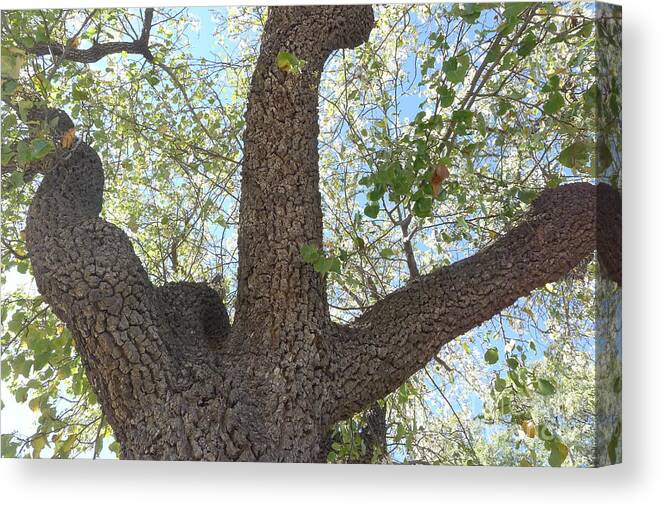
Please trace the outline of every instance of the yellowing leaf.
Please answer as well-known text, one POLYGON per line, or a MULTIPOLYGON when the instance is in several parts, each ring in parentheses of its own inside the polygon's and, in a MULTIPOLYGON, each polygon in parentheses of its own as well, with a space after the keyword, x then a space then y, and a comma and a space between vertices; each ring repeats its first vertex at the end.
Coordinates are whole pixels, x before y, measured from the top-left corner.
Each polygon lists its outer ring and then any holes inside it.
POLYGON ((2 71, 1 73, 3 78, 18 80, 21 68, 22 68, 27 60, 26 52, 19 48, 8 48, 6 55, 3 53, 2 71))
POLYGON ((75 129, 73 128, 68 129, 63 135, 61 140, 61 144, 63 148, 68 149, 72 147, 75 139, 75 129))
POLYGON ((300 73, 302 67, 305 63, 305 61, 298 58, 293 54, 285 51, 280 51, 276 57, 276 64, 279 69, 284 72, 289 73, 293 73, 297 74, 300 73))
POLYGON ((551 452, 549 456, 548 461, 551 466, 558 467, 562 465, 569 453, 569 449, 566 445, 561 442, 556 440, 552 442, 551 447, 551 452))
POLYGON ((29 401, 29 408, 35 413, 40 411, 40 399, 38 398, 34 398, 29 401))
POLYGON ((67 439, 64 442, 62 446, 62 452, 68 454, 71 450, 75 443, 77 438, 77 434, 72 434, 74 435, 69 435, 67 439))
POLYGON ((32 439, 33 452, 32 455, 33 458, 39 458, 42 450, 45 446, 47 442, 46 441, 46 437, 43 435, 39 435, 32 439))
POLYGON ((450 174, 448 168, 444 164, 440 164, 435 167, 430 180, 434 197, 438 197, 440 193, 440 187, 443 181, 448 178, 450 174))
POLYGON ((530 438, 534 438, 536 435, 536 427, 533 421, 531 420, 526 420, 521 423, 521 426, 525 434, 530 438))

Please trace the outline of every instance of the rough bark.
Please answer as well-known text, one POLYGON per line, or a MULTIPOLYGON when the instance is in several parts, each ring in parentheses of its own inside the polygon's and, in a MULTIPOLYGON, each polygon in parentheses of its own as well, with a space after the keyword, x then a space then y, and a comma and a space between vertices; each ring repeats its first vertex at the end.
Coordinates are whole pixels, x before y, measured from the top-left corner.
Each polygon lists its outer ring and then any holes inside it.
MULTIPOLYGON (((353 47, 367 40, 373 23, 371 7, 336 6, 332 7, 277 8, 271 10, 262 39, 260 53, 252 80, 247 111, 239 231, 239 274, 237 316, 238 325, 262 321, 264 326, 279 328, 289 322, 309 321, 312 326, 322 325, 328 315, 324 282, 321 276, 302 260, 299 251, 300 246, 307 243, 322 246, 322 220, 318 165, 318 88, 324 63, 333 50, 353 47), (305 62, 300 73, 281 71, 276 64, 277 54, 282 51, 289 52, 305 62)), ((258 341, 266 339, 267 333, 253 338, 258 341)))
MULTIPOLYGON (((226 310, 218 296, 204 284, 153 286, 124 232, 100 218, 103 192, 103 165, 92 147, 79 141, 45 175, 30 207, 26 232, 28 250, 40 292, 73 333, 84 366, 126 458, 288 461, 314 461, 323 455, 330 425, 383 397, 431 359, 443 344, 478 324, 537 287, 560 278, 598 248, 606 272, 620 280, 620 196, 608 187, 577 183, 542 193, 524 222, 480 254, 417 279, 376 304, 351 326, 339 327, 330 321, 324 279, 302 260, 298 249, 305 243, 322 244, 322 220, 318 182, 318 86, 324 63, 333 50, 354 47, 368 39, 373 22, 372 7, 360 6, 271 8, 261 43, 261 51, 251 84, 246 121, 239 235, 238 295, 235 321, 231 328, 226 310), (286 50, 306 62, 300 73, 283 72, 276 66, 276 54, 286 50)), ((47 111, 60 117, 59 133, 69 129, 71 120, 63 112, 47 111)), ((381 434, 374 445, 383 445, 381 434)))

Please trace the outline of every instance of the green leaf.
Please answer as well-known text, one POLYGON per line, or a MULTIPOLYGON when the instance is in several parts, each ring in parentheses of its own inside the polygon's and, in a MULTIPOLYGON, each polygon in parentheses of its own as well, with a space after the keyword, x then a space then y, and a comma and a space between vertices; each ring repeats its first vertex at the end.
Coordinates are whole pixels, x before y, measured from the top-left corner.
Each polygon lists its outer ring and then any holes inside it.
POLYGON ((11 458, 16 457, 16 452, 20 443, 13 441, 13 434, 2 434, 0 442, 0 448, 2 452, 2 458, 11 458))
POLYGON ((72 90, 72 97, 74 100, 79 102, 88 99, 89 95, 89 94, 88 90, 84 89, 79 86, 74 86, 72 90))
POLYGON ((383 248, 380 253, 381 257, 388 259, 393 257, 395 256, 395 252, 390 248, 383 248))
POLYGON ((599 163, 599 167, 600 173, 607 169, 613 163, 613 159, 610 150, 608 146, 603 140, 599 140, 597 144, 597 155, 599 163))
POLYGON ((505 100, 502 100, 498 101, 498 108, 496 112, 496 115, 500 117, 504 116, 508 111, 514 108, 514 107, 510 101, 505 100))
POLYGON ((537 429, 537 434, 539 438, 543 441, 548 442, 552 441, 555 438, 553 434, 547 426, 543 424, 538 424, 537 429))
POLYGON ((589 37, 592 33, 593 29, 593 22, 589 21, 585 23, 584 24, 580 30, 576 33, 576 36, 580 38, 585 38, 589 37))
POLYGON ((510 3, 506 3, 503 12, 503 16, 508 19, 514 19, 518 17, 521 13, 532 4, 528 2, 514 2, 510 3))
POLYGON ((4 381, 6 381, 11 373, 12 370, 8 360, 4 360, 0 361, 0 378, 4 381))
POLYGON ((22 140, 17 143, 17 161, 19 164, 23 164, 27 163, 30 159, 30 148, 27 142, 22 140))
POLYGON ((467 56, 465 57, 451 57, 444 62, 442 68, 443 71, 446 75, 449 82, 455 84, 462 83, 468 70, 469 62, 467 56))
POLYGON ((439 87, 438 86, 437 90, 439 101, 441 107, 447 107, 451 106, 454 101, 455 97, 455 91, 451 88, 443 85, 439 87))
POLYGON ((27 119, 27 114, 30 109, 34 106, 34 102, 29 100, 21 100, 18 104, 18 108, 19 116, 22 120, 26 121, 27 119))
POLYGON ((505 71, 510 70, 515 64, 518 60, 518 56, 512 52, 508 52, 502 59, 501 64, 499 68, 500 70, 505 71))
POLYGON ((499 359, 499 354, 498 350, 494 347, 487 349, 484 355, 484 357, 485 361, 489 364, 495 364, 499 359))
POLYGON ((447 73, 448 72, 455 71, 458 67, 458 61, 456 57, 451 57, 444 61, 444 62, 442 66, 442 70, 447 73))
POLYGON ((47 442, 45 436, 40 434, 31 440, 33 451, 33 455, 32 453, 33 458, 39 458, 41 452, 45 446, 47 442))
MULTIPOLYGON (((497 377, 495 381, 495 385, 494 386, 496 391, 498 392, 502 392, 507 386, 507 380, 500 377, 497 377)), ((497 362, 497 357, 496 360, 497 362)), ((494 363, 489 363, 492 364, 494 363)))
POLYGON ((521 190, 517 192, 517 195, 518 199, 526 204, 529 204, 533 202, 537 195, 537 192, 534 190, 521 190))
POLYGON ((465 218, 460 216, 456 220, 457 227, 465 231, 469 231, 469 226, 465 218))
POLYGON ((480 18, 482 8, 480 4, 474 3, 467 3, 463 4, 460 14, 463 20, 470 24, 474 23, 480 18))
POLYGON ((331 272, 340 273, 341 271, 341 264, 340 260, 336 257, 330 257, 325 260, 327 261, 326 262, 325 267, 327 272, 331 272))
MULTIPOLYGON (((11 97, 18 88, 18 82, 13 79, 8 80, 2 80, 2 97, 11 97)), ((4 71, 5 66, 3 63, 2 68, 4 71)))
POLYGON ((465 110, 460 109, 453 111, 452 120, 458 123, 470 124, 472 120, 474 113, 469 110, 465 110))
POLYGON ((51 150, 52 145, 47 140, 38 138, 40 139, 34 139, 30 144, 30 158, 33 160, 39 160, 48 154, 51 150))
POLYGON ((18 387, 14 392, 14 394, 16 402, 20 403, 24 403, 27 399, 28 395, 28 389, 25 387, 18 387))
POLYGON ((1 69, 2 77, 14 80, 18 80, 20 76, 20 72, 22 68, 27 60, 26 52, 16 47, 6 48, 3 45, 2 52, 2 65, 1 69))
POLYGON ((151 73, 146 76, 146 81, 152 86, 156 86, 160 81, 160 79, 155 74, 151 73))
POLYGON ((589 148, 587 142, 582 140, 578 140, 563 149, 558 156, 558 161, 565 166, 574 169, 578 169, 582 167, 587 163, 589 155, 589 148))
POLYGON ((531 54, 537 43, 536 38, 533 33, 529 32, 523 39, 519 45, 517 49, 517 55, 524 58, 531 54))
POLYGON ((109 446, 109 450, 113 452, 117 457, 120 457, 121 449, 119 442, 115 440, 109 446))
POLYGON ((29 401, 28 405, 30 409, 34 412, 38 412, 40 409, 41 398, 34 398, 29 401))
POLYGON ((367 205, 364 209, 364 214, 369 217, 373 219, 376 219, 378 215, 380 210, 380 206, 376 203, 372 203, 367 205))
POLYGON ((305 244, 300 246, 300 252, 303 259, 306 263, 312 264, 316 262, 320 256, 320 252, 316 246, 311 244, 305 244))
POLYGON ((492 47, 487 53, 484 58, 484 62, 487 63, 491 63, 496 61, 499 57, 501 53, 501 51, 500 47, 496 46, 492 47))
POLYGON ((556 388, 554 384, 550 381, 542 378, 538 378, 533 384, 536 391, 543 396, 547 396, 555 394, 556 388))
POLYGON ((432 210, 433 202, 431 198, 427 197, 421 197, 415 201, 413 208, 413 214, 418 217, 428 217, 432 215, 432 210))
POLYGON ((501 397, 498 401, 498 409, 501 414, 505 415, 510 414, 512 409, 511 400, 509 396, 501 396, 501 397))
POLYGON ((548 459, 549 464, 554 467, 560 467, 567 457, 569 450, 567 446, 558 440, 554 440, 551 444, 551 452, 548 459))
POLYGON ((548 93, 552 91, 557 91, 559 88, 560 84, 560 80, 559 76, 556 74, 552 76, 549 79, 542 88, 541 91, 545 93, 548 93))
POLYGON ((551 93, 548 99, 545 103, 543 108, 545 113, 550 115, 558 112, 564 106, 565 102, 563 97, 560 92, 554 91, 556 92, 551 93))

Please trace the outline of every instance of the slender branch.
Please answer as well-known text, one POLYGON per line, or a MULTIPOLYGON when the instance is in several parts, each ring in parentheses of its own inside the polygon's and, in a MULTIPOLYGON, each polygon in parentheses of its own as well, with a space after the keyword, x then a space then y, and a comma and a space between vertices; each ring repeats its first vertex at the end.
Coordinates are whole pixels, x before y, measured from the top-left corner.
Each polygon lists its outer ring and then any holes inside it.
POLYGON ((435 381, 428 371, 424 370, 428 378, 449 407, 459 426, 470 449, 474 457, 478 464, 480 464, 479 458, 473 446, 471 438, 461 419, 455 410, 452 404, 438 384, 435 381))
POLYGON ((102 429, 105 424, 105 416, 106 415, 102 414, 97 430, 95 439, 94 440, 94 445, 93 460, 97 458, 98 456, 97 448, 96 443, 98 441, 102 429))

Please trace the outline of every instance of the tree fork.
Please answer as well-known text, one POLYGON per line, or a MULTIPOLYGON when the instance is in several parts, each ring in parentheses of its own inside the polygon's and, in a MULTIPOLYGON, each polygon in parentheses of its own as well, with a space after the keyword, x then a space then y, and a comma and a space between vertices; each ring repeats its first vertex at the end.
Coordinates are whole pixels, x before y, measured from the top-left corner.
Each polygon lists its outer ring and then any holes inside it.
MULTIPOLYGON (((371 6, 271 7, 250 89, 246 121, 240 209, 238 291, 235 322, 231 328, 223 302, 204 284, 153 286, 125 234, 99 217, 104 183, 101 162, 93 148, 80 141, 68 157, 47 172, 30 206, 27 231, 28 251, 40 292, 72 332, 86 371, 122 448, 123 458, 170 459, 312 461, 324 456, 325 438, 332 424, 362 410, 389 393, 429 361, 444 344, 477 325, 545 283, 556 281, 596 250, 605 274, 621 283, 621 206, 619 193, 607 185, 571 184, 542 192, 521 223, 478 254, 415 279, 380 301, 349 326, 337 326, 330 321, 324 279, 302 260, 298 249, 309 242, 321 247, 322 227, 318 163, 318 85, 325 61, 335 49, 355 47, 368 39, 374 20, 371 6), (275 59, 285 51, 304 63, 293 73, 278 67, 275 59)), ((384 445, 381 433, 375 445, 384 445)), ((62 59, 76 54, 61 52, 62 59)))

